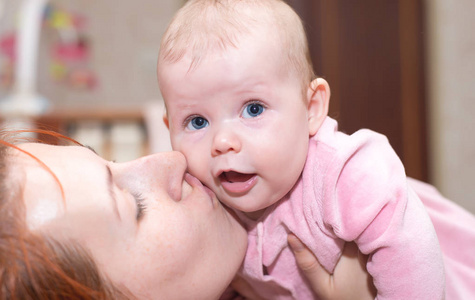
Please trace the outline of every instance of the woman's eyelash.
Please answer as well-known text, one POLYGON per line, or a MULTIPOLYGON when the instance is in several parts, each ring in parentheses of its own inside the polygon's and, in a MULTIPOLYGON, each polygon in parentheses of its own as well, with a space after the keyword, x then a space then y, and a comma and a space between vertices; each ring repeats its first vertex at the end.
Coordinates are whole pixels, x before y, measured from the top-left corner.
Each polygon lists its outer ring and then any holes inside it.
POLYGON ((97 151, 94 151, 96 150, 92 147, 88 145, 83 145, 84 147, 92 151, 93 153, 98 154, 97 151))
POLYGON ((136 202, 137 210, 136 216, 136 220, 139 221, 142 219, 145 214, 147 207, 147 206, 145 203, 145 199, 142 194, 138 193, 132 193, 133 196, 136 202))

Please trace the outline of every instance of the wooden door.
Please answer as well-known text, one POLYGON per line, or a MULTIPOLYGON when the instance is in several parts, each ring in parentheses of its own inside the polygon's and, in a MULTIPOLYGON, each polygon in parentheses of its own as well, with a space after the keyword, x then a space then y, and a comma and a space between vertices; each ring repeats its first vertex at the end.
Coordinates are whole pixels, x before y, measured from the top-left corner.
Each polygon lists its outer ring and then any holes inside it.
POLYGON ((340 130, 350 134, 361 128, 368 128, 386 135, 405 165, 407 174, 412 177, 426 181, 428 173, 424 70, 424 51, 423 5, 422 0, 407 0, 391 1, 369 0, 352 1, 342 0, 288 0, 304 21, 308 36, 312 59, 316 73, 328 81, 331 89, 330 116, 338 120, 340 130))

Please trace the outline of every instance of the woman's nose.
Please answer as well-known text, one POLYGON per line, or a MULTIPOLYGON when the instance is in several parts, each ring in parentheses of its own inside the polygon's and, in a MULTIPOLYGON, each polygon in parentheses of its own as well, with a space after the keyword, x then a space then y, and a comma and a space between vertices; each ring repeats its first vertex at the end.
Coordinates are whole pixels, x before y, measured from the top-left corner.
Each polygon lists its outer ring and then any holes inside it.
POLYGON ((168 177, 174 173, 180 174, 184 173, 187 167, 186 159, 183 154, 177 151, 171 151, 169 152, 165 152, 153 154, 138 159, 139 168, 143 170, 147 170, 151 176, 155 178, 163 176, 164 177, 168 177))
POLYGON ((216 156, 228 153, 229 152, 235 152, 237 153, 241 151, 242 144, 239 137, 235 131, 231 126, 226 126, 228 127, 222 128, 218 131, 214 137, 211 151, 213 156, 216 156))
POLYGON ((174 151, 172 152, 166 152, 149 155, 126 163, 116 164, 114 171, 114 178, 124 187, 128 187, 132 188, 139 186, 142 191, 153 191, 158 188, 165 189, 169 192, 173 190, 180 190, 187 166, 185 157, 179 152, 174 151))

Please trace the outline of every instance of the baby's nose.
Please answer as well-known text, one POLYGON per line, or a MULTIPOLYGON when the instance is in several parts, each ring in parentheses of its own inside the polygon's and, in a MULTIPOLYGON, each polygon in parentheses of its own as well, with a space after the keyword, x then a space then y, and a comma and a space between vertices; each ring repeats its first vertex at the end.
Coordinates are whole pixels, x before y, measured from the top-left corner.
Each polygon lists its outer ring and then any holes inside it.
POLYGON ((242 145, 238 135, 232 128, 227 127, 219 131, 215 136, 213 141, 212 150, 212 155, 215 156, 221 155, 230 152, 236 152, 236 153, 241 151, 241 147, 242 145))

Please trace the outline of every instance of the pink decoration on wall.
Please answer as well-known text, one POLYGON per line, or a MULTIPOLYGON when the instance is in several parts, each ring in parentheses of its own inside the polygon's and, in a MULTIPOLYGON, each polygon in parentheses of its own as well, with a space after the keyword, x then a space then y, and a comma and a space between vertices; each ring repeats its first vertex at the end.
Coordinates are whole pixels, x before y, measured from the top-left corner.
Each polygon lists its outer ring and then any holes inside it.
POLYGON ((10 61, 14 62, 15 60, 15 50, 16 38, 14 33, 8 33, 0 39, 0 50, 3 55, 7 57, 10 61))
MULTIPOLYGON (((93 89, 97 84, 97 79, 95 74, 89 66, 90 48, 90 44, 84 34, 87 23, 87 19, 83 15, 71 12, 52 4, 48 4, 45 8, 43 15, 43 26, 58 32, 57 40, 51 47, 50 56, 51 54, 50 73, 55 81, 75 89, 93 89)), ((16 38, 15 31, 0 37, 0 86, 9 88, 12 84, 14 75, 16 55, 16 38)))
POLYGON ((85 62, 88 60, 89 48, 82 42, 77 43, 73 43, 67 44, 58 43, 54 48, 53 53, 53 57, 58 60, 62 61, 66 63, 85 62))

